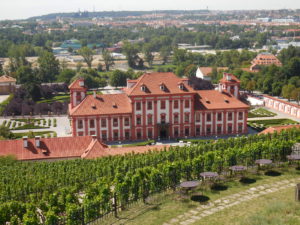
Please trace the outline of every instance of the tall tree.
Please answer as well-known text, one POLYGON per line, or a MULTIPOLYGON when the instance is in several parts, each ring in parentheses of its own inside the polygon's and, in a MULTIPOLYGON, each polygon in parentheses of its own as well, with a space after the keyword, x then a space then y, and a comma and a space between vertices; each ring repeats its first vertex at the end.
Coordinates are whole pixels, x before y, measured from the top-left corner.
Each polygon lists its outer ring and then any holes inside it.
POLYGON ((104 51, 103 49, 102 55, 105 65, 106 71, 109 71, 110 67, 110 66, 114 65, 114 59, 112 55, 109 51, 105 49, 104 51))
POLYGON ((154 55, 152 54, 153 48, 151 44, 145 44, 143 51, 144 51, 145 61, 148 62, 148 63, 151 68, 154 59, 154 55))
POLYGON ((120 71, 121 70, 116 70, 114 71, 113 72, 113 73, 110 78, 110 82, 111 86, 117 87, 118 86, 124 86, 126 85, 126 81, 128 77, 126 72, 120 71))
POLYGON ((127 41, 125 41, 123 47, 123 51, 126 56, 128 63, 129 66, 132 67, 136 67, 136 60, 138 56, 137 53, 138 53, 138 49, 133 45, 131 44, 127 41))
POLYGON ((282 89, 282 95, 283 97, 288 99, 290 102, 290 100, 292 96, 292 92, 294 91, 295 87, 294 85, 288 84, 286 85, 284 85, 282 89))
POLYGON ((171 53, 171 48, 167 46, 163 46, 160 50, 160 55, 162 62, 163 60, 163 65, 164 65, 166 64, 171 53))
POLYGON ((38 59, 39 68, 39 72, 40 80, 43 82, 50 82, 55 81, 57 76, 59 73, 59 62, 55 57, 53 53, 46 51, 42 51, 38 59))
POLYGON ((78 50, 78 52, 83 58, 89 68, 93 67, 92 66, 92 64, 94 52, 93 50, 85 46, 78 50))
POLYGON ((22 66, 29 65, 29 63, 26 59, 26 52, 24 47, 22 46, 13 45, 9 48, 8 52, 9 60, 9 69, 11 73, 16 72, 18 68, 22 66))

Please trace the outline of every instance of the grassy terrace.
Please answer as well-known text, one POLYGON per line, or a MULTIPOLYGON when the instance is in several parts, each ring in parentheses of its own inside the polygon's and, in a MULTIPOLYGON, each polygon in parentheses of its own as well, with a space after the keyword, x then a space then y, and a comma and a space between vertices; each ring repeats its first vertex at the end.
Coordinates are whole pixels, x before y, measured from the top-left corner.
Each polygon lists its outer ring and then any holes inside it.
POLYGON ((269 111, 263 108, 259 108, 257 109, 251 110, 248 115, 248 118, 265 117, 273 117, 277 115, 278 114, 269 111))
MULTIPOLYGON (((291 187, 244 202, 230 208, 222 210, 197 221, 191 224, 208 225, 230 225, 234 224, 241 225, 288 224, 293 225, 300 224, 300 203, 294 202, 294 187, 291 187)), ((117 219, 111 217, 96 224, 120 224, 137 225, 141 224, 148 225, 153 225, 167 223, 174 218, 177 218, 198 207, 208 203, 202 202, 192 201, 190 196, 202 194, 202 189, 198 189, 191 193, 187 197, 182 198, 179 192, 169 192, 160 194, 152 198, 149 204, 138 203, 127 210, 120 213, 117 219)), ((268 176, 261 172, 260 176, 253 172, 247 174, 247 177, 252 179, 255 183, 246 183, 242 184, 238 179, 233 179, 220 185, 225 188, 213 190, 207 187, 203 192, 204 196, 208 197, 210 202, 236 194, 262 185, 271 185, 275 182, 293 178, 300 178, 300 171, 290 168, 285 167, 280 169, 275 169, 279 176, 268 176)), ((175 222, 174 224, 179 224, 175 222)))
POLYGON ((272 126, 287 125, 293 124, 297 124, 299 123, 295 121, 290 119, 272 119, 270 120, 254 120, 248 121, 248 125, 255 129, 259 131, 261 131, 267 128, 272 126))
POLYGON ((68 94, 61 94, 57 95, 49 99, 45 99, 43 98, 40 100, 36 102, 38 103, 46 103, 61 102, 66 102, 70 100, 70 95, 68 94))

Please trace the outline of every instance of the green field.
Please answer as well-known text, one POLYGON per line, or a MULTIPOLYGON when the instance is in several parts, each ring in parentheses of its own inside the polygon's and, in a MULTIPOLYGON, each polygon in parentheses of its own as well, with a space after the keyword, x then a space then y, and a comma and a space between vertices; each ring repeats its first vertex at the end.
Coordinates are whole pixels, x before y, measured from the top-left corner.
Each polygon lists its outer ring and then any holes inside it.
MULTIPOLYGON (((238 205, 220 211, 195 222, 191 224, 206 225, 233 225, 263 225, 268 224, 273 225, 286 224, 295 225, 300 224, 300 203, 294 201, 294 188, 292 187, 256 198, 249 201, 243 202, 238 205)), ((118 218, 110 218, 94 224, 120 224, 137 225, 141 224, 148 225, 152 225, 168 223, 173 218, 177 218, 194 209, 196 210, 199 205, 207 204, 196 202, 191 200, 192 195, 202 194, 202 190, 198 188, 186 198, 182 198, 180 192, 166 192, 155 197, 147 204, 139 203, 124 211, 119 214, 118 218)), ((275 182, 293 178, 300 178, 300 172, 294 169, 283 168, 276 170, 283 174, 279 176, 272 176, 249 174, 247 176, 257 181, 251 184, 242 184, 236 179, 230 181, 225 183, 227 190, 222 191, 210 190, 209 188, 203 192, 203 194, 209 198, 209 202, 222 198, 226 198, 234 194, 239 193, 254 187, 271 184, 275 182)), ((175 222, 172 224, 176 225, 179 224, 175 222)))
POLYGON ((57 95, 49 99, 46 99, 42 98, 41 100, 37 101, 37 103, 46 103, 61 102, 68 102, 70 99, 70 95, 68 94, 59 94, 61 95, 57 95))

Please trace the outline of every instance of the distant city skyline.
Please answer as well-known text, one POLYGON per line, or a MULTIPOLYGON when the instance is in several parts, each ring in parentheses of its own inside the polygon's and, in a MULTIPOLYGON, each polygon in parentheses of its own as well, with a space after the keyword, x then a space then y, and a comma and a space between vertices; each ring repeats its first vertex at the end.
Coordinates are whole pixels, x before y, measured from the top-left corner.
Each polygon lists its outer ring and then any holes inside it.
POLYGON ((38 16, 52 13, 67 12, 75 12, 79 10, 84 11, 121 11, 126 10, 133 11, 142 10, 140 11, 155 10, 198 10, 207 8, 211 10, 234 10, 265 9, 269 10, 280 9, 295 9, 300 8, 300 1, 290 0, 264 0, 266 1, 258 0, 247 1, 237 0, 183 0, 154 0, 145 2, 138 0, 112 0, 108 1, 90 0, 74 0, 70 1, 52 0, 10 0, 8 1, 2 1, 0 9, 0 20, 9 19, 25 19, 29 17, 38 16))

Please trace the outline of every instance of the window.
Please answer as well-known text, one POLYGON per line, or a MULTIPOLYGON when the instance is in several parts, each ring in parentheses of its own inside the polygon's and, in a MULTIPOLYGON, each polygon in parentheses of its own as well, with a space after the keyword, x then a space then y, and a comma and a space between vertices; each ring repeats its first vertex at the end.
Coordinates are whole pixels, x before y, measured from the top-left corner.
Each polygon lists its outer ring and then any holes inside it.
POLYGON ((137 132, 137 139, 141 139, 142 135, 141 136, 141 131, 139 129, 137 132))
POLYGON ((101 127, 106 127, 106 119, 101 119, 101 127))
POLYGON ((210 122, 211 120, 211 113, 207 113, 209 114, 206 114, 206 118, 207 122, 210 122))
POLYGON ((200 113, 196 113, 196 119, 195 117, 196 122, 200 122, 200 113))
POLYGON ((129 118, 125 118, 125 123, 124 121, 125 126, 129 126, 129 118))
POLYGON ((102 134, 102 140, 106 141, 107 139, 107 135, 105 131, 103 131, 102 134))
POLYGON ((136 102, 136 110, 139 111, 141 110, 141 102, 136 102))
POLYGON ((166 118, 165 114, 161 114, 161 121, 162 125, 164 123, 166 123, 166 118))
POLYGON ((83 136, 83 132, 78 132, 78 136, 83 136))
POLYGON ((142 117, 138 116, 136 118, 136 123, 137 125, 141 125, 141 118, 142 117))
POLYGON ((186 112, 184 121, 187 123, 189 122, 189 113, 188 115, 186 112))
POLYGON ((83 120, 78 120, 78 129, 82 129, 83 127, 83 120))
POLYGON ((200 127, 196 127, 196 136, 199 136, 200 134, 200 127))
POLYGON ((148 138, 150 138, 151 140, 152 136, 152 129, 149 129, 148 132, 148 138))
POLYGON ((130 132, 129 131, 125 131, 125 139, 128 140, 130 139, 130 132))
POLYGON ((217 119, 218 121, 222 121, 222 113, 218 113, 217 115, 217 119))
POLYGON ((90 131, 90 135, 96 135, 95 131, 90 131))
POLYGON ((161 107, 161 109, 165 109, 166 107, 166 102, 163 100, 160 101, 161 107))
POLYGON ((148 125, 152 125, 152 115, 149 115, 148 118, 148 125))
POLYGON ((228 120, 231 121, 232 121, 232 112, 229 112, 228 115, 228 120))
POLYGON ((189 136, 189 128, 185 128, 185 136, 189 136))
POLYGON ((116 127, 118 126, 118 118, 114 118, 113 121, 113 126, 116 127))
POLYGON ((90 119, 90 128, 95 128, 95 122, 93 118, 91 121, 90 119))
POLYGON ((178 123, 179 122, 179 118, 178 114, 175 114, 174 117, 174 123, 178 123))
POLYGON ((243 120, 243 112, 239 112, 238 116, 239 120, 243 120))
POLYGON ((174 130, 174 136, 177 137, 179 136, 179 132, 178 127, 175 127, 174 130))
POLYGON ((232 125, 230 124, 228 124, 228 132, 229 134, 232 133, 232 125))
POLYGON ((147 108, 148 110, 152 110, 152 103, 153 102, 149 101, 147 103, 147 108))
POLYGON ((190 106, 190 100, 185 100, 185 108, 189 108, 190 106))
POLYGON ((178 109, 179 108, 179 104, 178 100, 175 100, 174 103, 174 109, 178 109))
POLYGON ((222 132, 222 127, 221 126, 217 126, 217 134, 221 134, 222 132))
POLYGON ((206 130, 206 134, 209 135, 211 134, 211 127, 209 126, 207 126, 206 130))
POLYGON ((244 125, 240 124, 238 126, 238 131, 239 133, 243 132, 243 126, 244 125))
POLYGON ((118 131, 117 131, 112 132, 114 133, 114 140, 118 140, 118 131))

